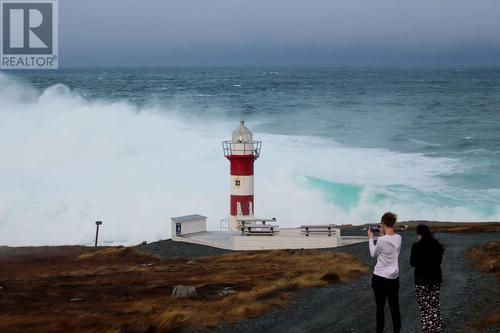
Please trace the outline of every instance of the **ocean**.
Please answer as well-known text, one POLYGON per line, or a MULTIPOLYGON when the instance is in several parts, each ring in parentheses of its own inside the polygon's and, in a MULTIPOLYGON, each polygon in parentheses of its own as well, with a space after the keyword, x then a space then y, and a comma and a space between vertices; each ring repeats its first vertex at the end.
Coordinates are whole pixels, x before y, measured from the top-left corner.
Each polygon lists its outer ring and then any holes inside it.
POLYGON ((276 217, 281 227, 305 224, 377 222, 384 211, 395 211, 401 220, 500 221, 500 68, 196 68, 80 68, 51 71, 1 72, 0 78, 0 245, 91 244, 96 220, 103 220, 101 235, 105 244, 131 244, 170 237, 169 217, 195 213, 206 215, 210 229, 218 230, 220 221, 229 216, 229 163, 223 156, 221 141, 228 139, 241 120, 254 132, 254 138, 263 142, 261 156, 255 164, 255 215, 262 217, 276 217))

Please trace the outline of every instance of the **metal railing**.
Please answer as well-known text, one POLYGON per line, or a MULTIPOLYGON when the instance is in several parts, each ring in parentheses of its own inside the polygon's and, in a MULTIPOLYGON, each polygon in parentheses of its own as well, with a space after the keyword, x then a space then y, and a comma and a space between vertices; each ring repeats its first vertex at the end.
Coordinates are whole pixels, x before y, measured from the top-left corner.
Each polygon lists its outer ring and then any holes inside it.
POLYGON ((254 141, 251 143, 234 142, 230 140, 226 141, 223 141, 222 144, 225 157, 233 155, 249 155, 249 156, 253 155, 255 159, 259 157, 261 149, 262 143, 261 141, 254 141))
POLYGON ((230 229, 230 218, 225 218, 220 220, 220 231, 229 231, 230 229))

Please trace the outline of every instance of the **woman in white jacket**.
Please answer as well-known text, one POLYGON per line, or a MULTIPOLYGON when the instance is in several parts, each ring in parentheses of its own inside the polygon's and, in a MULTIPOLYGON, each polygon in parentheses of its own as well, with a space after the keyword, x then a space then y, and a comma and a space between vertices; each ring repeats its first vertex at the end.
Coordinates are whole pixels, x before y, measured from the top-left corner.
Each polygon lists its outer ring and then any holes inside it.
POLYGON ((393 329, 395 333, 399 333, 401 328, 401 319, 399 305, 399 269, 398 260, 401 248, 402 240, 401 236, 395 233, 394 228, 397 218, 395 214, 391 212, 386 212, 381 219, 381 232, 383 235, 378 238, 375 245, 373 232, 368 228, 370 256, 378 258, 372 277, 372 287, 374 291, 377 310, 376 315, 377 323, 376 332, 384 332, 385 319, 384 312, 386 298, 388 301, 393 324, 393 329))

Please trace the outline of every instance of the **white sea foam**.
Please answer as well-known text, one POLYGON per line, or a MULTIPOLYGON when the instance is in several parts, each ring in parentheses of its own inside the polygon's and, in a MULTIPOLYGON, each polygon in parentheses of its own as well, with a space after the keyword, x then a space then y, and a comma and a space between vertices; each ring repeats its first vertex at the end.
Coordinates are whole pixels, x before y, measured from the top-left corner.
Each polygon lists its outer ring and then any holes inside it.
MULTIPOLYGON (((0 151, 2 155, 0 166, 0 244, 17 245, 61 244, 88 244, 92 242, 95 219, 104 220, 101 236, 104 242, 130 244, 144 240, 151 241, 169 238, 169 217, 200 212, 209 217, 209 227, 216 230, 220 219, 227 217, 229 206, 229 193, 228 161, 223 157, 220 142, 228 137, 237 123, 187 119, 175 112, 153 107, 140 109, 125 101, 87 100, 60 83, 40 93, 30 85, 20 83, 0 73, 0 151)), ((277 217, 282 226, 294 226, 305 223, 362 223, 375 219, 385 210, 394 209, 403 219, 418 218, 455 220, 484 219, 500 216, 498 211, 491 216, 485 216, 462 207, 430 206, 426 203, 410 201, 389 196, 377 204, 372 203, 374 195, 392 185, 404 185, 425 192, 437 192, 446 185, 437 176, 458 171, 464 167, 454 159, 429 158, 418 154, 401 154, 382 149, 361 149, 344 147, 330 140, 311 137, 285 136, 257 133, 255 137, 264 141, 262 156, 256 163, 256 215, 277 217), (296 175, 317 177, 328 181, 363 186, 359 202, 347 211, 327 199, 320 190, 308 188, 298 181, 296 175)))

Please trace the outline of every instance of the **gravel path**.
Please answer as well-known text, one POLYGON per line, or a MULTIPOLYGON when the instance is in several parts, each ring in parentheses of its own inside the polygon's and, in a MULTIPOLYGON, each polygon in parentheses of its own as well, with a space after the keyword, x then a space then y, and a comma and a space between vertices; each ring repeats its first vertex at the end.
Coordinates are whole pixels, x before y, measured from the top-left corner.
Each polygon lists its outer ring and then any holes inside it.
MULTIPOLYGON (((305 290, 297 294, 290 305, 254 319, 240 321, 234 326, 223 325, 212 331, 223 333, 235 332, 239 333, 250 332, 296 333, 309 332, 373 332, 375 328, 375 303, 370 284, 370 277, 368 276, 352 283, 332 285, 328 287, 305 290)), ((441 233, 436 236, 444 245, 446 250, 443 265, 444 282, 442 288, 442 306, 444 325, 447 332, 468 332, 466 325, 499 307, 500 295, 491 286, 495 283, 493 275, 479 272, 473 269, 464 254, 466 249, 488 240, 500 240, 500 233, 465 234, 467 235, 441 233)), ((419 315, 413 291, 413 273, 409 264, 410 248, 415 239, 412 233, 405 233, 403 237, 403 246, 400 258, 400 297, 402 320, 402 332, 420 332, 419 315)), ((143 246, 144 249, 152 251, 167 259, 175 257, 194 257, 204 255, 216 255, 227 251, 187 244, 164 241, 143 246)), ((368 255, 368 246, 366 243, 328 250, 330 251, 351 253, 357 258, 371 267, 375 265, 368 255)), ((393 332, 388 307, 386 311, 386 332, 393 332)))

